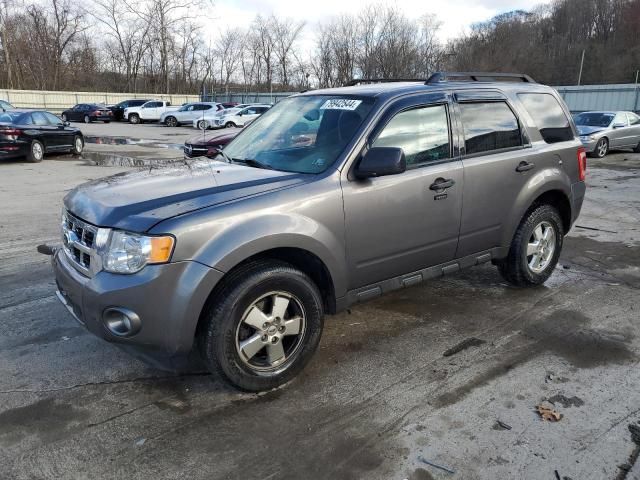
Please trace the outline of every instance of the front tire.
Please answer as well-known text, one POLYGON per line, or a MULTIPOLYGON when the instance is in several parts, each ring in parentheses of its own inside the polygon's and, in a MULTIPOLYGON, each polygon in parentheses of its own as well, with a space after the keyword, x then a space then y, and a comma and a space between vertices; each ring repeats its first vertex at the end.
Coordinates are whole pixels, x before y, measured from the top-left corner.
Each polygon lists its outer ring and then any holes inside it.
POLYGON ((594 155, 598 158, 604 158, 607 154, 609 150, 609 142, 607 138, 603 137, 598 141, 594 150, 594 155))
POLYGON ((232 122, 228 122, 225 124, 225 128, 236 128, 236 124, 232 122))
POLYGON ((81 155, 82 152, 84 147, 84 142, 82 137, 78 135, 76 135, 75 137, 74 135, 73 147, 70 152, 74 155, 81 155))
POLYGON ((169 127, 176 127, 178 126, 178 122, 176 118, 171 116, 165 119, 165 125, 169 127))
POLYGON ((43 143, 37 140, 33 140, 31 144, 29 152, 27 156, 27 161, 33 163, 38 163, 42 161, 44 156, 45 148, 43 143))
POLYGON ((528 211, 521 222, 515 234, 507 257, 498 263, 499 270, 504 279, 513 285, 523 287, 541 285, 549 278, 556 266, 562 249, 564 231, 562 220, 556 208, 550 205, 540 205, 528 211))
POLYGON ((140 123, 140 119, 139 115, 134 113, 134 114, 129 115, 128 121, 132 124, 138 124, 140 123))
POLYGON ((251 262, 230 275, 205 310, 198 333, 198 343, 201 355, 210 370, 219 373, 233 385, 243 390, 255 392, 276 388, 293 379, 306 365, 317 348, 323 328, 323 302, 318 288, 308 276, 286 262, 251 262))

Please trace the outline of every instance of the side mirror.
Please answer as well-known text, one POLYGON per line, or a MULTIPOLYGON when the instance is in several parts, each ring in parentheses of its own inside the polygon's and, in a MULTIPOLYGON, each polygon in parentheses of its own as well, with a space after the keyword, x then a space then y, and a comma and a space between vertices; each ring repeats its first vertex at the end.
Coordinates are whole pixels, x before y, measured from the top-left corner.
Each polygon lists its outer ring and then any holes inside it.
POLYGON ((406 160, 402 148, 392 147, 373 147, 368 150, 361 160, 355 171, 355 176, 360 179, 399 174, 406 171, 406 160))
POLYGON ((615 129, 626 127, 627 126, 623 123, 616 123, 614 124, 613 124, 612 128, 615 129))
POLYGON ((61 124, 65 127, 69 127, 70 126, 70 122, 68 121, 66 121, 61 124))
POLYGON ((238 116, 240 116, 240 117, 244 115, 241 111, 240 113, 239 111, 238 116))

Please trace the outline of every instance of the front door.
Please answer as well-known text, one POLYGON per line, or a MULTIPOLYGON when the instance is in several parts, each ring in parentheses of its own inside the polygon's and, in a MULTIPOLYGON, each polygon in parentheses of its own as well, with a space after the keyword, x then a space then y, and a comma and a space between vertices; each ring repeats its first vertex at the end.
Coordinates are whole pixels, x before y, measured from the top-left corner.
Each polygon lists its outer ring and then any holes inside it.
POLYGON ((461 162, 454 155, 449 103, 446 94, 419 95, 401 100, 389 107, 368 140, 368 147, 399 147, 404 150, 408 170, 401 174, 361 180, 353 179, 343 180, 347 254, 350 273, 349 288, 353 289, 451 260, 454 256, 457 245, 462 204, 463 174, 461 162), (438 188, 437 183, 449 182, 449 188, 438 188))

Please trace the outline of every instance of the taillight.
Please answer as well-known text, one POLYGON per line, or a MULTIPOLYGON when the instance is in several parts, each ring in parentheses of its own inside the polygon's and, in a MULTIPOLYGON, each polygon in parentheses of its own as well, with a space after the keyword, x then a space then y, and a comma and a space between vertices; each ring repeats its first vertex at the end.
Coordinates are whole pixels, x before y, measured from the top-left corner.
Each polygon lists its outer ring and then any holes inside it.
POLYGON ((580 146, 577 151, 578 171, 579 181, 585 181, 586 177, 587 162, 587 158, 586 149, 580 146))
POLYGON ((101 111, 97 110, 93 112, 90 114, 93 116, 100 116, 102 114, 101 111))
POLYGON ((14 128, 0 128, 0 134, 11 136, 18 136, 22 134, 22 130, 14 128))

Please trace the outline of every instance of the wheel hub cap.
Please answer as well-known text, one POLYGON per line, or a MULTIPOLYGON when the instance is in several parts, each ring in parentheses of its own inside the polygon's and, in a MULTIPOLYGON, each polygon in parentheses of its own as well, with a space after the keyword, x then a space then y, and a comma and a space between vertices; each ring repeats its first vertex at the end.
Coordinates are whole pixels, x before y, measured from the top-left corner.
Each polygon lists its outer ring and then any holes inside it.
POLYGON ((553 227, 548 221, 543 221, 536 226, 532 233, 527 246, 527 263, 530 270, 535 273, 540 273, 546 269, 551 262, 555 253, 556 243, 556 235, 553 227))
POLYGON ((250 368, 257 371, 271 371, 279 368, 299 350, 305 333, 305 315, 301 302, 291 294, 284 292, 270 292, 256 300, 245 312, 236 332, 236 350, 243 363, 250 368))

